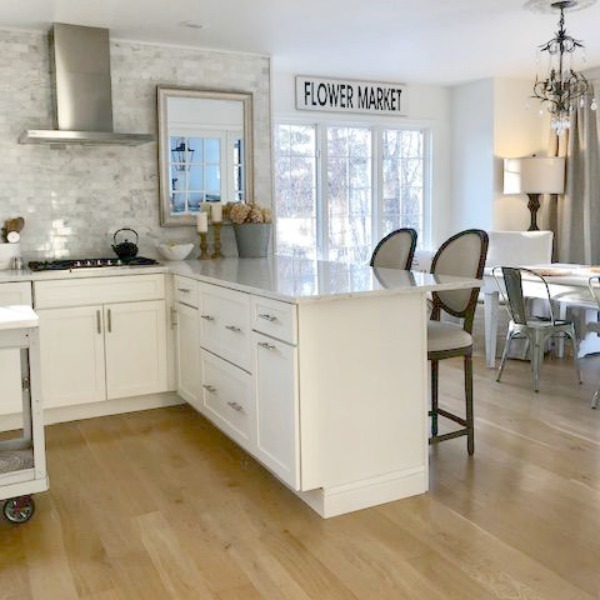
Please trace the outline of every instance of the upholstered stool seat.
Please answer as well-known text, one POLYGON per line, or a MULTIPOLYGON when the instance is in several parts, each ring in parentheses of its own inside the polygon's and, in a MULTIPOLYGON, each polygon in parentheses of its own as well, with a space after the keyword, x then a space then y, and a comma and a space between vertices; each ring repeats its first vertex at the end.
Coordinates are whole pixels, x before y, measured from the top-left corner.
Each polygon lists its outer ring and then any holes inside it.
POLYGON ((427 344, 428 352, 441 352, 453 349, 461 349, 471 346, 473 342, 472 336, 463 329, 461 325, 437 321, 431 321, 428 323, 427 340, 427 344))

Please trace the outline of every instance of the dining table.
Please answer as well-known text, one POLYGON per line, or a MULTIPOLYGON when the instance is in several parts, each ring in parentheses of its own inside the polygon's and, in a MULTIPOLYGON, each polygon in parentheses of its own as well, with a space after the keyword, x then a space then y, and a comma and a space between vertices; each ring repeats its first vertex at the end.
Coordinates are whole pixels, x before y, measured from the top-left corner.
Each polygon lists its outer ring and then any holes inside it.
MULTIPOLYGON (((600 276, 600 266, 563 263, 524 265, 522 266, 533 271, 545 278, 553 302, 558 309, 557 318, 565 318, 568 307, 577 307, 585 312, 585 323, 598 320, 599 306, 589 289, 588 284, 590 277, 600 276)), ((485 353, 486 363, 489 368, 495 368, 498 321, 498 314, 501 298, 499 285, 492 273, 494 267, 485 267, 481 291, 484 297, 485 353)), ((600 335, 584 332, 579 342, 579 357, 600 351, 600 335)), ((543 286, 524 284, 524 296, 531 298, 546 298, 546 292, 543 286)), ((559 344, 557 355, 562 355, 562 344, 559 344)))

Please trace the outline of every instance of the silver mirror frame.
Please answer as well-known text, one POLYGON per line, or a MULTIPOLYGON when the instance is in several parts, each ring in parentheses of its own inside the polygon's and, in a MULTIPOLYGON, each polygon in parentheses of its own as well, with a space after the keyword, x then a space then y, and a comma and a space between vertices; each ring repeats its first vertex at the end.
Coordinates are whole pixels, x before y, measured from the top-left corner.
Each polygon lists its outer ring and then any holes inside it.
POLYGON ((172 215, 170 209, 169 176, 169 154, 170 150, 168 128, 167 99, 171 97, 189 97, 202 99, 227 100, 238 101, 242 103, 244 121, 243 128, 245 152, 244 157, 244 189, 246 202, 252 202, 254 189, 253 164, 253 135, 252 93, 231 91, 163 86, 158 85, 157 90, 158 140, 159 188, 160 226, 180 226, 196 224, 196 216, 192 214, 172 215))

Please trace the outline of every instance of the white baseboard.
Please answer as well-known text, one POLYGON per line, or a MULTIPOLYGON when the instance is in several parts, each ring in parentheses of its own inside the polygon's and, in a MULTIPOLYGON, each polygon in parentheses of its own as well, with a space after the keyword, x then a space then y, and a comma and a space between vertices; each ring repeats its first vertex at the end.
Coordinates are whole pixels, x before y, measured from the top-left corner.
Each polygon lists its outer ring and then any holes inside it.
MULTIPOLYGON (((182 399, 174 392, 163 393, 116 399, 87 404, 56 408, 49 408, 44 410, 44 417, 45 425, 124 413, 164 407, 183 403, 182 399)), ((0 417, 0 431, 8 431, 22 428, 22 414, 13 414, 0 417)))
POLYGON ((336 516, 417 495, 427 492, 428 488, 427 469, 423 467, 395 472, 387 475, 324 489, 311 490, 305 492, 293 491, 297 495, 323 518, 327 518, 336 516))

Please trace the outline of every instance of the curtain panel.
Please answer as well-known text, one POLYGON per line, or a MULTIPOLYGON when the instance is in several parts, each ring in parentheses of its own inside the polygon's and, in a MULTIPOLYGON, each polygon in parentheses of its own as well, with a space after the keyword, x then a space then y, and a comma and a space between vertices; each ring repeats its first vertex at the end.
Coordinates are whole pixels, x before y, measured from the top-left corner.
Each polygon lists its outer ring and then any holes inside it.
MULTIPOLYGON (((588 98, 585 106, 577 109, 572 118, 570 131, 566 140, 565 149, 561 148, 563 140, 555 141, 555 154, 562 155, 566 153, 567 165, 565 194, 558 197, 555 226, 557 257, 558 262, 600 265, 600 110, 592 111, 589 107, 592 98, 588 98)), ((594 98, 600 98, 600 83, 596 81, 591 84, 594 98)))

